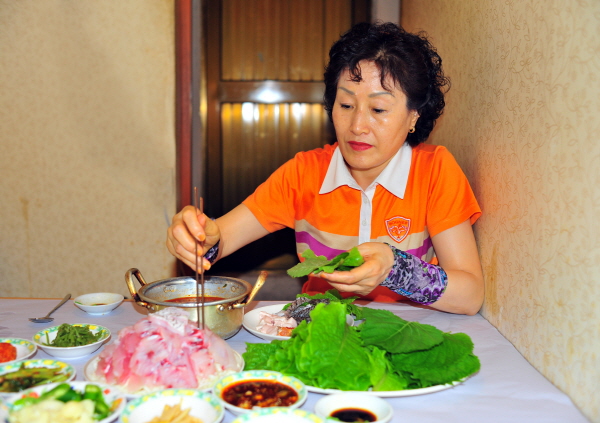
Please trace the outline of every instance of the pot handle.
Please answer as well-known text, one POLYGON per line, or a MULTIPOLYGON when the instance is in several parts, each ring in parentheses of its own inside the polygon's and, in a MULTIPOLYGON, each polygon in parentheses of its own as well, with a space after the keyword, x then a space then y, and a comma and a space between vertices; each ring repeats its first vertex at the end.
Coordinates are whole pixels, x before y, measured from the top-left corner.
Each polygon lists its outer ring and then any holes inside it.
POLYGON ((268 272, 263 270, 264 271, 261 271, 255 284, 252 290, 246 299, 244 303, 238 303, 233 305, 233 308, 240 308, 244 307, 250 303, 253 299, 262 286, 264 285, 268 272))
POLYGON ((132 278, 134 275, 142 287, 147 284, 146 283, 140 271, 136 268, 131 268, 126 272, 125 279, 126 283, 134 301, 139 305, 143 307, 149 308, 150 304, 146 302, 141 300, 135 289, 132 278))

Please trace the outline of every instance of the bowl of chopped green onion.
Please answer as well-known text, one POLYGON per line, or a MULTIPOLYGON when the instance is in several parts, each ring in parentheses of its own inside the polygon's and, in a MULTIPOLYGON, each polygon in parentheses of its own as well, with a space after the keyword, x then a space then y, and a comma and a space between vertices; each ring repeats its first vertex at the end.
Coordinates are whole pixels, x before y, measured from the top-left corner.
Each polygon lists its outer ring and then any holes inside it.
POLYGON ((79 358, 91 354, 100 348, 104 342, 108 340, 111 334, 108 328, 102 326, 91 324, 69 324, 65 323, 58 326, 51 327, 38 332, 33 336, 33 341, 38 347, 48 354, 58 358, 79 358))

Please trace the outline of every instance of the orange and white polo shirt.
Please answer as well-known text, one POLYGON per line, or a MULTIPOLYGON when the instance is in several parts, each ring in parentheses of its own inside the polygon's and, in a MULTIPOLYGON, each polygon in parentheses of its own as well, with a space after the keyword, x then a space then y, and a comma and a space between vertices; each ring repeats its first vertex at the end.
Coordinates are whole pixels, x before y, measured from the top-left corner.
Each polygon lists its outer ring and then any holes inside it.
MULTIPOLYGON (((436 262, 431 237, 468 219, 473 223, 480 217, 481 211, 467 179, 454 158, 445 147, 425 144, 412 148, 407 144, 403 145, 379 176, 366 190, 360 188, 349 171, 336 144, 300 153, 280 167, 243 202, 270 233, 288 226, 295 229, 298 256, 308 247, 317 254, 331 258, 364 242, 386 242, 429 262, 436 262)), ((384 287, 379 287, 364 298, 379 301, 397 301, 405 298, 384 287)), ((332 287, 322 278, 309 278, 303 288, 303 292, 324 292, 332 287)))

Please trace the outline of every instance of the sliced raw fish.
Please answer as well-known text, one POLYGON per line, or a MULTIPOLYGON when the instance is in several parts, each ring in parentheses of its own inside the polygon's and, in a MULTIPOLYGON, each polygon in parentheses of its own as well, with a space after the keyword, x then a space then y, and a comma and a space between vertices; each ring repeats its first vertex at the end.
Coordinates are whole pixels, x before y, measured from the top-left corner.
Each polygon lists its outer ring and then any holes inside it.
POLYGON ((311 322, 310 316, 310 312, 315 308, 317 304, 322 303, 329 304, 330 300, 328 299, 309 299, 305 297, 299 297, 291 303, 291 304, 284 312, 285 318, 293 318, 299 325, 301 321, 307 320, 307 322, 311 322))

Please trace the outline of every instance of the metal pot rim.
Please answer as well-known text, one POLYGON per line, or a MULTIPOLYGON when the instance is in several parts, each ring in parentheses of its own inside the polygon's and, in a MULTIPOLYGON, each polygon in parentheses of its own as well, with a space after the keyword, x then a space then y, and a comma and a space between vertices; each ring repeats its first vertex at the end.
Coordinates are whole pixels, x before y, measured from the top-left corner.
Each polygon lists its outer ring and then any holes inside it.
MULTIPOLYGON (((163 285, 167 283, 174 283, 178 285, 184 285, 192 282, 195 286, 195 279, 186 275, 185 277, 177 277, 169 278, 148 283, 138 289, 137 293, 142 301, 152 304, 168 307, 195 308, 198 306, 194 303, 176 303, 156 300, 149 297, 145 294, 147 290, 154 288, 158 285, 163 285)), ((210 276, 205 279, 205 283, 215 283, 217 280, 222 281, 228 281, 242 285, 245 289, 239 294, 230 298, 225 298, 222 300, 207 302, 203 304, 206 306, 216 306, 239 302, 249 295, 252 290, 252 285, 246 281, 238 278, 218 276, 210 276)))

